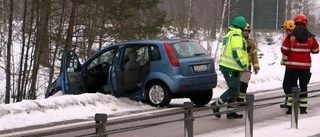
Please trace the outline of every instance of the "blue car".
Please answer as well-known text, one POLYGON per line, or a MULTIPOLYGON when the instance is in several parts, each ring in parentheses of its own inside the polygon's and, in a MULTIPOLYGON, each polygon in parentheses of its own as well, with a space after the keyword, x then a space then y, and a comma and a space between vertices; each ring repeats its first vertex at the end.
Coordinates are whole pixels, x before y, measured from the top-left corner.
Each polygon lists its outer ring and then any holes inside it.
POLYGON ((148 103, 152 106, 163 107, 169 105, 172 98, 189 98, 195 105, 202 106, 207 104, 211 101, 213 93, 213 88, 215 88, 217 83, 217 76, 213 59, 203 47, 197 42, 193 40, 183 39, 169 39, 165 40, 145 40, 120 43, 108 46, 97 52, 81 65, 74 51, 69 50, 65 50, 62 57, 60 75, 53 83, 52 91, 45 97, 48 97, 58 93, 63 94, 70 94, 93 93, 99 92, 112 95, 116 97, 127 97, 131 99, 148 103))

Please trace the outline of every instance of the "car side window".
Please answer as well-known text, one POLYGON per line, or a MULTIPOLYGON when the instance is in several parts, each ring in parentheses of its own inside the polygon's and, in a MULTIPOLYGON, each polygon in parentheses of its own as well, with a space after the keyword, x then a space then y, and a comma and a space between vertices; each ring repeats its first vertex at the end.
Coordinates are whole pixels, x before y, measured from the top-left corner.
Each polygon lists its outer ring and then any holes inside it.
POLYGON ((155 61, 160 60, 160 55, 159 50, 157 46, 151 46, 150 49, 150 59, 151 61, 155 61))
POLYGON ((138 55, 138 59, 136 60, 141 64, 139 65, 144 65, 148 60, 149 62, 149 56, 148 52, 149 50, 147 46, 144 46, 140 48, 137 50, 138 55))
POLYGON ((131 45, 126 47, 124 57, 122 64, 124 64, 129 60, 128 57, 128 53, 132 51, 132 50, 136 51, 138 56, 136 60, 140 63, 141 67, 142 66, 151 61, 156 61, 161 59, 160 53, 158 47, 156 45, 146 44, 140 45, 142 44, 137 44, 139 45, 131 45))
POLYGON ((112 64, 113 59, 115 54, 115 49, 111 49, 113 50, 109 50, 103 53, 96 58, 89 64, 87 69, 91 69, 100 64, 101 64, 105 63, 112 64))
POLYGON ((80 62, 79 62, 75 53, 73 52, 69 52, 69 54, 67 56, 67 65, 66 63, 67 67, 66 65, 67 72, 78 72, 81 68, 80 62))

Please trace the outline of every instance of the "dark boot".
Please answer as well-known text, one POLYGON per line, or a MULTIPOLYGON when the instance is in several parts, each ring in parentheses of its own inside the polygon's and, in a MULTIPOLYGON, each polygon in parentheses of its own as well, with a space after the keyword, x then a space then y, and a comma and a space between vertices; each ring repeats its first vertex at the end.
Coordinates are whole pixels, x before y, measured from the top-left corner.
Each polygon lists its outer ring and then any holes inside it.
POLYGON ((286 103, 282 104, 280 104, 280 108, 288 108, 288 105, 287 107, 286 103))
MULTIPOLYGON (((239 98, 239 96, 236 100, 236 102, 239 102, 237 103, 242 102, 245 100, 243 98, 239 98)), ((238 106, 245 106, 245 104, 238 104, 238 106)))
MULTIPOLYGON (((218 113, 220 109, 219 107, 215 107, 217 108, 213 108, 213 113, 218 113)), ((218 101, 214 101, 211 105, 212 107, 217 106, 219 105, 218 101)), ((216 117, 219 118, 221 117, 221 114, 215 114, 216 117)))
POLYGON ((243 115, 242 114, 238 114, 235 112, 231 112, 233 113, 227 113, 227 119, 239 119, 243 118, 243 115))
POLYGON ((245 100, 243 98, 239 98, 239 96, 236 100, 236 102, 243 102, 245 100))
POLYGON ((287 98, 286 96, 284 104, 280 104, 280 108, 288 108, 287 103, 286 105, 287 99, 287 98))
POLYGON ((292 108, 290 107, 288 107, 288 111, 287 109, 286 114, 291 114, 292 112, 292 108))
MULTIPOLYGON (((249 84, 241 81, 240 82, 240 90, 238 95, 236 99, 236 102, 244 102, 245 101, 248 85, 249 84)), ((238 106, 244 106, 247 104, 238 104, 238 106)))
POLYGON ((300 110, 300 114, 307 114, 306 108, 307 109, 306 107, 301 107, 300 110))

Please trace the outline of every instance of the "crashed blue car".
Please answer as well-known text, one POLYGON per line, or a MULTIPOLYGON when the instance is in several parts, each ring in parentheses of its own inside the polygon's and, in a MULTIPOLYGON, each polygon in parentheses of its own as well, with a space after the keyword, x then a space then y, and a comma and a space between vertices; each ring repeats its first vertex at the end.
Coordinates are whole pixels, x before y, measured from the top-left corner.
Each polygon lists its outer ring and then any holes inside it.
POLYGON ((73 50, 64 50, 59 77, 53 82, 52 91, 45 97, 49 97, 59 93, 63 95, 68 94, 96 93, 98 92, 106 94, 110 94, 116 97, 127 97, 131 99, 148 103, 152 106, 163 107, 169 105, 172 98, 189 98, 195 105, 202 106, 207 104, 211 101, 213 93, 213 88, 215 88, 217 83, 217 76, 213 59, 210 55, 197 41, 185 39, 169 39, 165 40, 149 40, 135 41, 120 43, 108 46, 97 52, 82 64, 79 62, 78 57, 73 50))

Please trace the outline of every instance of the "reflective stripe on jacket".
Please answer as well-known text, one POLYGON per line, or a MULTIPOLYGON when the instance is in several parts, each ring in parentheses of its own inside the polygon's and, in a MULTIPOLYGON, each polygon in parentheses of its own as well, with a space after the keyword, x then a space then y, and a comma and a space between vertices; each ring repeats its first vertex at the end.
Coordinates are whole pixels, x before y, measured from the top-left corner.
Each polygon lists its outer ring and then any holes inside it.
POLYGON ((294 36, 288 36, 290 37, 286 37, 281 48, 281 51, 283 54, 288 56, 287 58, 286 67, 291 68, 306 69, 310 69, 311 65, 311 58, 310 53, 314 53, 315 54, 319 52, 319 46, 317 42, 313 36, 308 38, 308 40, 304 43, 299 43, 294 36))
POLYGON ((221 49, 221 53, 219 63, 219 65, 233 70, 239 71, 243 71, 243 69, 247 67, 249 62, 246 42, 242 35, 242 31, 240 29, 229 27, 230 31, 224 36, 223 40, 223 44, 221 49))
POLYGON ((247 40, 246 38, 248 49, 247 47, 249 60, 249 66, 248 68, 251 72, 252 66, 253 68, 254 69, 258 69, 258 70, 260 69, 259 65, 258 54, 257 56, 258 48, 256 46, 255 42, 252 40, 248 38, 247 40))

